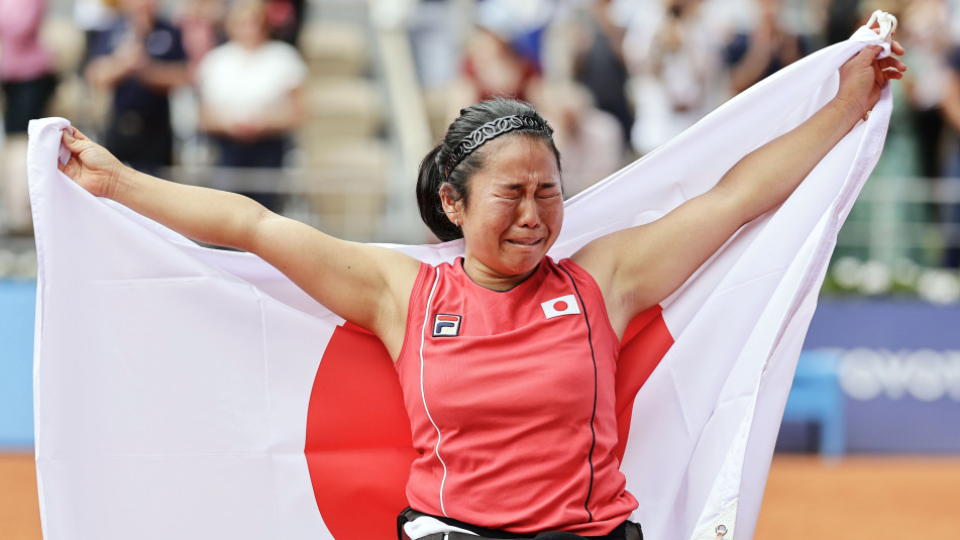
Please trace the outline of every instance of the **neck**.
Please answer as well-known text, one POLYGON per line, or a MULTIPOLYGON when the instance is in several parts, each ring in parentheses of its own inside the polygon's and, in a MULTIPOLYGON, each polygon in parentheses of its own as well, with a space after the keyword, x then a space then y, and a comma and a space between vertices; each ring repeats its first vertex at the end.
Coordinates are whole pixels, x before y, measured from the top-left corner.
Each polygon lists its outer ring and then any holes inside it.
POLYGON ((242 48, 246 50, 251 51, 255 50, 262 46, 268 40, 264 39, 253 39, 240 42, 239 43, 242 48))
POLYGON ((480 286, 493 291, 504 292, 514 288, 531 276, 539 267, 539 265, 531 270, 521 274, 513 275, 502 274, 491 269, 468 255, 464 255, 463 267, 466 274, 473 282, 480 286))

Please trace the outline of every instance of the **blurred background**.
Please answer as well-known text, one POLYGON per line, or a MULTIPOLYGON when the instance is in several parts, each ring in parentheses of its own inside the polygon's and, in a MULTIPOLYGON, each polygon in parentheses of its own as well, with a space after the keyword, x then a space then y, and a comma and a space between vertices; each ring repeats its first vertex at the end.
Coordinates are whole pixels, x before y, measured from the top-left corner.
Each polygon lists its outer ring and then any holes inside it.
POLYGON ((667 141, 734 95, 801 57, 848 37, 877 8, 896 14, 909 68, 903 83, 894 85, 895 109, 884 153, 840 235, 786 409, 756 538, 960 538, 960 117, 960 0, 96 0, 0 0, 0 74, 3 128, 0 132, 0 540, 38 539, 41 535, 33 461, 32 358, 36 263, 26 184, 26 128, 29 118, 61 115, 131 166, 168 179, 246 193, 272 209, 341 237, 361 241, 420 243, 432 240, 417 215, 413 189, 418 162, 464 105, 495 95, 509 95, 534 103, 554 127, 563 162, 565 196, 570 197, 667 141))

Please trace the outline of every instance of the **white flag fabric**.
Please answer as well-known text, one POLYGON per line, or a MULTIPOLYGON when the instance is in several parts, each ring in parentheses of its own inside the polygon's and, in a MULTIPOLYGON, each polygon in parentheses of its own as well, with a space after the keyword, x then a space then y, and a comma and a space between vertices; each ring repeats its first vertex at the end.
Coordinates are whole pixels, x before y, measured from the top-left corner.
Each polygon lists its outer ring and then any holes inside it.
MULTIPOLYGON (((43 531, 46 539, 395 539, 395 515, 406 505, 403 489, 414 454, 396 375, 379 341, 327 311, 255 255, 203 248, 115 203, 91 196, 56 169, 64 119, 46 119, 30 125, 29 176, 39 262, 35 357, 36 455, 43 531)), ((716 538, 716 526, 726 526, 726 540, 753 537, 777 431, 797 360, 839 228, 881 152, 893 103, 888 86, 867 122, 860 122, 821 162, 785 204, 744 227, 674 295, 630 324, 618 365, 617 396, 623 470, 640 505, 636 514, 649 538, 672 540, 716 538)), ((714 185, 728 169, 749 152, 801 123, 837 94, 839 67, 867 43, 886 44, 864 28, 851 40, 817 52, 748 90, 660 149, 568 202, 562 232, 550 255, 562 259, 600 235, 653 220, 714 185)), ((463 254, 460 241, 438 245, 393 246, 433 265, 463 254)))

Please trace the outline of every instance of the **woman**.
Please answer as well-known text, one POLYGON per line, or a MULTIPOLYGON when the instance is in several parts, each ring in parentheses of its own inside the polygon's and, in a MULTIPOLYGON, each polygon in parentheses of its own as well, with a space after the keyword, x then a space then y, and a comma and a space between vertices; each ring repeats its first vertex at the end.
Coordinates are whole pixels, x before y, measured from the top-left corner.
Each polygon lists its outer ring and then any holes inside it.
POLYGON ((791 33, 782 23, 782 7, 781 0, 757 0, 758 21, 751 32, 736 32, 726 45, 723 56, 730 78, 730 91, 736 95, 809 53, 809 41, 804 36, 791 33))
POLYGON ((62 170, 94 194, 109 197, 194 239, 254 251, 331 310, 378 335, 395 361, 419 456, 412 465, 407 493, 413 512, 404 512, 404 533, 412 539, 461 530, 479 533, 481 538, 529 537, 554 530, 541 538, 638 538, 639 528, 628 520, 637 502, 627 491, 611 447, 616 441, 612 386, 618 343, 630 319, 670 294, 744 224, 781 203, 817 163, 879 99, 880 87, 906 68, 895 58, 876 60, 880 47, 869 47, 842 66, 838 96, 797 129, 755 151, 730 170, 714 189, 684 204, 660 220, 595 240, 569 259, 555 262, 545 255, 558 236, 563 217, 559 159, 546 122, 526 104, 501 99, 466 108, 421 166, 418 188, 422 217, 441 239, 464 238, 465 257, 434 268, 387 249, 337 240, 296 222, 274 215, 245 197, 164 182, 127 169, 82 135, 63 137, 73 156, 62 170))
POLYGON ((0 84, 2 107, 0 114, 4 121, 4 136, 0 136, 0 197, 5 215, 0 221, 0 228, 15 234, 29 234, 32 230, 29 195, 24 179, 26 175, 25 149, 28 124, 31 119, 42 117, 58 85, 54 71, 53 58, 40 41, 40 31, 46 15, 46 2, 42 0, 0 0, 0 84))
POLYGON ((120 0, 120 17, 105 30, 94 35, 88 50, 89 60, 84 70, 84 76, 95 89, 112 95, 110 112, 106 122, 104 138, 106 146, 123 161, 141 170, 157 171, 174 163, 174 135, 171 120, 170 94, 177 88, 189 82, 186 53, 183 47, 180 30, 162 16, 157 0, 120 0))
MULTIPOLYGON (((219 151, 218 166, 233 168, 281 168, 292 141, 290 136, 303 120, 306 110, 303 89, 308 70, 296 49, 287 43, 271 40, 267 31, 267 18, 264 4, 258 0, 244 0, 231 7, 226 24, 230 41, 212 50, 200 62, 195 76, 200 99, 201 127, 210 134, 219 151)), ((272 193, 246 194, 269 209, 276 210, 278 201, 272 193)))

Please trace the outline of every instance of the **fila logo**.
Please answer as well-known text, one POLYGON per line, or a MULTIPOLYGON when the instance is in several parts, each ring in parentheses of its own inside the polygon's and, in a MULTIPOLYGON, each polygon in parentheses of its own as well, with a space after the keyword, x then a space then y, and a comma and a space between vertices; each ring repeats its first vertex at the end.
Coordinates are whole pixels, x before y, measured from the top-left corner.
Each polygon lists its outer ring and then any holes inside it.
POLYGON ((580 310, 574 295, 566 295, 540 304, 547 320, 558 316, 574 314, 579 314, 580 310))
POLYGON ((460 315, 438 314, 435 317, 433 328, 433 337, 458 337, 460 325, 462 318, 460 315))

